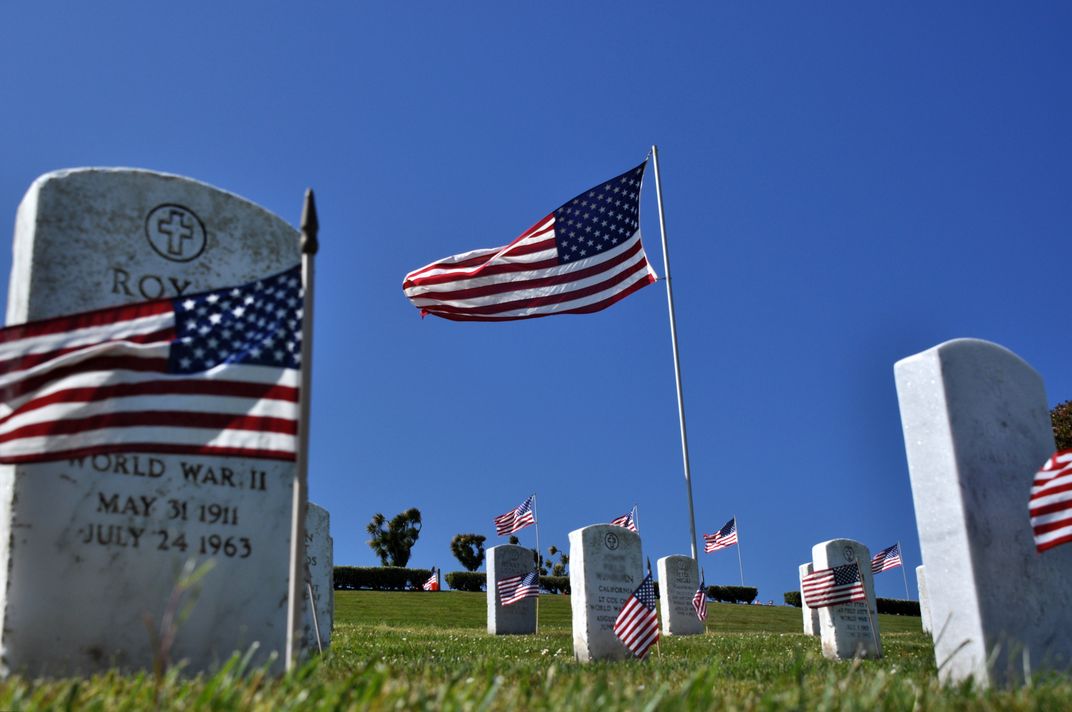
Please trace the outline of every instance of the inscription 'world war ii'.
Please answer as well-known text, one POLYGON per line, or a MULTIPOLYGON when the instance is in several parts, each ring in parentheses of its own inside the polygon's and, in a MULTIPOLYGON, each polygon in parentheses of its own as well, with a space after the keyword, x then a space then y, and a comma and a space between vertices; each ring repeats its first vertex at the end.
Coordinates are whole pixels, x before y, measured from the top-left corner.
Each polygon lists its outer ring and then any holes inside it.
POLYGON ((198 257, 203 251, 206 245, 206 231, 200 219, 192 210, 178 204, 163 204, 153 209, 146 218, 145 231, 151 247, 161 256, 173 262, 189 262, 198 257))

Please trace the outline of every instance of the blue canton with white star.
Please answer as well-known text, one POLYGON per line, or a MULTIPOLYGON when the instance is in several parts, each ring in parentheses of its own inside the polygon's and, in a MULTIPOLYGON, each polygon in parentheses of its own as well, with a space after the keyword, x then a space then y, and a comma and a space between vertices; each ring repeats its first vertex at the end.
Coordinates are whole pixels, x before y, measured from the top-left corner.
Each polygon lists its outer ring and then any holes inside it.
POLYGON ((655 592, 652 580, 651 574, 649 573, 633 595, 649 610, 655 610, 656 602, 655 592))
POLYGON ((637 231, 639 224, 639 197, 645 163, 583 193, 554 211, 556 240, 559 264, 566 264, 594 256, 613 248, 627 240, 637 231))
POLYGON ((172 342, 169 358, 169 371, 173 373, 195 373, 226 363, 272 366, 298 369, 300 365, 303 301, 300 265, 284 272, 252 283, 173 299, 176 337, 172 342))

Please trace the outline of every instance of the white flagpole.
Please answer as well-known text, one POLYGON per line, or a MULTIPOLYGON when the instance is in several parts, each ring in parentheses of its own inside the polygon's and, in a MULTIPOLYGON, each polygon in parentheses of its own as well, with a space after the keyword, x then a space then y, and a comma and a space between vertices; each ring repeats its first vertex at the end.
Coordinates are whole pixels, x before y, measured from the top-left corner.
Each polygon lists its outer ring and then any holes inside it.
POLYGON ((659 219, 664 262, 664 275, 666 286, 674 363, 684 470, 688 501, 692 559, 697 560, 697 541, 686 427, 681 373, 677 339, 676 325, 667 241, 657 146, 653 145, 651 149, 655 178, 659 219))
POLYGON ((301 614, 303 593, 302 588, 302 573, 304 569, 305 518, 307 498, 309 424, 311 395, 313 301, 315 272, 314 260, 318 247, 318 222, 313 191, 307 189, 301 219, 302 276, 304 291, 302 322, 300 408, 299 412, 296 469, 293 487, 291 539, 287 617, 286 658, 286 669, 290 671, 296 668, 299 660, 303 623, 301 614))
POLYGON ((907 581, 907 576, 905 570, 906 566, 905 568, 903 549, 900 542, 898 540, 897 545, 898 552, 901 559, 901 563, 902 573, 904 581, 906 594, 906 600, 911 600, 910 598, 909 589, 907 581))
POLYGON ((741 586, 744 587, 743 567, 741 551, 741 533, 739 523, 737 523, 735 515, 734 516, 734 525, 737 537, 737 544, 736 544, 738 552, 739 564, 741 580, 741 586))
POLYGON ((540 567, 540 563, 542 556, 542 552, 540 547, 538 521, 538 517, 536 505, 536 492, 532 494, 533 503, 533 514, 536 542, 537 591, 536 601, 535 605, 536 609, 536 616, 535 633, 538 634, 539 630, 539 579, 541 575, 540 567))
POLYGON ((634 526, 636 529, 639 534, 639 527, 638 508, 635 503, 632 512, 632 517, 634 526))

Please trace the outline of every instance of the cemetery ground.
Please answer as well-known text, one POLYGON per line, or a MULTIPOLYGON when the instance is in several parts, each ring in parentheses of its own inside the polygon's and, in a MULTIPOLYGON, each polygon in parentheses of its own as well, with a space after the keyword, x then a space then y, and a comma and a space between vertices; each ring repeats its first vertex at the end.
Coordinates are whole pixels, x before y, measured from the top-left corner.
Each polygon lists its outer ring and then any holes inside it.
POLYGON ((830 662, 821 657, 818 639, 802 635, 799 608, 711 604, 706 636, 665 639, 646 661, 582 664, 573 661, 568 596, 542 596, 538 636, 489 636, 485 631, 485 595, 468 592, 401 593, 336 591, 336 620, 331 653, 280 679, 245 666, 238 656, 213 675, 188 677, 173 669, 159 679, 151 673, 101 675, 86 679, 28 680, 16 677, 0 683, 0 710, 86 709, 99 710, 186 709, 235 710, 448 709, 469 710, 615 709, 824 710, 1055 710, 1072 708, 1072 682, 1066 677, 1036 678, 1030 686, 1014 690, 981 690, 970 685, 942 686, 937 680, 929 639, 920 629, 918 617, 879 616, 886 656, 878 661, 830 662))

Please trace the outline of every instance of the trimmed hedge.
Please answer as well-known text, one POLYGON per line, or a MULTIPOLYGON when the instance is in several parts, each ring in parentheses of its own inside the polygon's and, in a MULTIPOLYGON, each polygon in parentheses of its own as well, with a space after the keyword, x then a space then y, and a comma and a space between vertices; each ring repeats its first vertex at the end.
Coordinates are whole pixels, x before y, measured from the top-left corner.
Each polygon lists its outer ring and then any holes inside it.
POLYGON ((383 590, 420 590, 423 583, 428 580, 432 573, 431 569, 415 569, 400 567, 369 567, 335 566, 333 574, 333 588, 339 590, 355 590, 360 589, 383 590))
MULTIPOLYGON (((914 616, 918 617, 921 616, 920 605, 918 601, 911 600, 880 598, 876 598, 876 604, 877 612, 883 614, 914 616)), ((802 607, 801 596, 799 591, 784 592, 783 598, 786 604, 796 607, 802 607)))
POLYGON ((460 591, 479 592, 485 589, 486 581, 486 573, 482 572, 456 571, 445 574, 445 580, 451 589, 460 591))
POLYGON ((706 590, 709 598, 717 602, 740 603, 749 604, 756 599, 758 593, 758 589, 754 587, 734 586, 708 586, 706 590))
POLYGON ((552 594, 569 594, 571 590, 569 576, 540 576, 540 581, 541 589, 552 594))
POLYGON ((895 615, 901 615, 921 617, 920 605, 918 601, 897 599, 877 598, 876 601, 878 613, 895 615))

